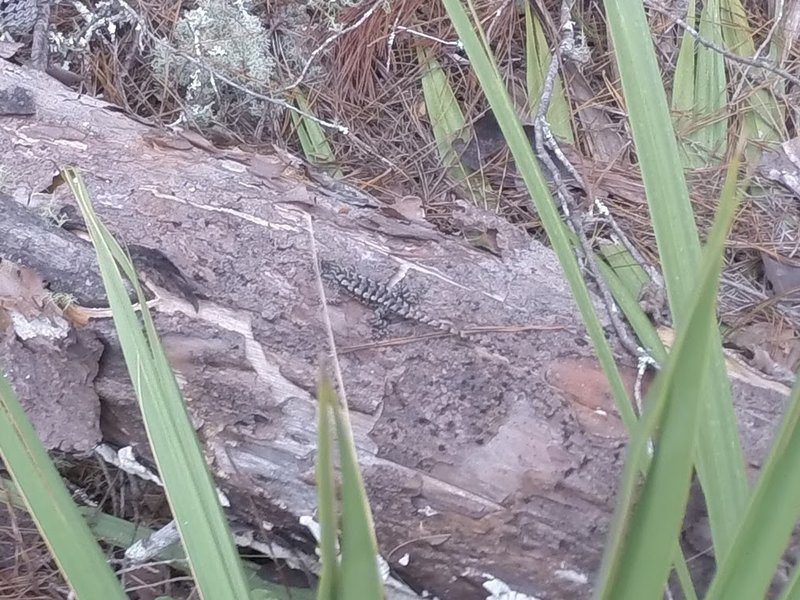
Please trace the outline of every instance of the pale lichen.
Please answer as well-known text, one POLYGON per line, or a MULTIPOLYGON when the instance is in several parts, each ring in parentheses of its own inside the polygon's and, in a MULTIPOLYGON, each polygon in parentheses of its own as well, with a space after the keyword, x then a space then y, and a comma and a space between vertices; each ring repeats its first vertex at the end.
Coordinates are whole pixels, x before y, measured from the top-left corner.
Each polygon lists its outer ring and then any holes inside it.
POLYGON ((169 87, 177 87, 183 95, 186 117, 202 125, 214 119, 224 119, 226 110, 243 106, 251 115, 258 116, 264 111, 264 101, 236 91, 212 72, 217 73, 246 88, 264 93, 264 84, 269 82, 273 74, 274 60, 271 55, 269 35, 258 17, 249 12, 253 5, 247 0, 199 0, 195 8, 186 12, 177 24, 173 42, 174 50, 164 45, 156 47, 151 61, 155 74, 169 87), (186 55, 190 56, 197 61, 187 60, 186 55))

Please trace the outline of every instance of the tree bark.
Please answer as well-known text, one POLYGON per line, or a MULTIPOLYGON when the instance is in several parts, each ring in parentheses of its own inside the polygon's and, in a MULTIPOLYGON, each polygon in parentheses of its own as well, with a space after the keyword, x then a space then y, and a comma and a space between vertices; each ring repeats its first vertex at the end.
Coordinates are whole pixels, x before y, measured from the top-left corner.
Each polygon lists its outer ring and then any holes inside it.
MULTIPOLYGON (((589 597, 600 559, 624 456, 625 432, 554 254, 508 223, 464 205, 458 219, 497 238, 498 254, 476 249, 421 222, 400 220, 397 212, 366 197, 317 186, 302 173, 302 165, 279 152, 273 157, 204 147, 133 121, 99 100, 76 94, 45 75, 2 63, 0 87, 22 86, 34 92, 36 116, 0 118, 0 152, 4 166, 0 255, 17 266, 0 277, 0 365, 6 371, 48 447, 80 453, 102 441, 147 452, 146 436, 99 282, 92 248, 78 236, 45 222, 34 210, 75 204, 66 186, 53 184, 58 169, 70 165, 80 168, 100 216, 122 243, 154 251, 186 281, 176 287, 150 276, 156 322, 219 485, 233 501, 231 511, 264 542, 312 542, 298 519, 315 513, 315 387, 322 357, 329 350, 313 256, 356 267, 363 275, 385 282, 400 273, 426 311, 478 332, 480 344, 436 333, 424 325, 401 321, 391 325, 386 339, 374 341, 369 308, 325 286, 356 442, 382 551, 394 572, 413 588, 446 599, 486 598, 486 579, 498 578, 515 590, 543 599, 589 597), (51 292, 73 295, 75 303, 63 313, 46 300, 51 292)), ((751 388, 750 399, 742 395, 743 432, 754 465, 760 460, 782 406, 785 388, 751 388)), ((636 376, 630 359, 619 356, 628 385, 636 376)))

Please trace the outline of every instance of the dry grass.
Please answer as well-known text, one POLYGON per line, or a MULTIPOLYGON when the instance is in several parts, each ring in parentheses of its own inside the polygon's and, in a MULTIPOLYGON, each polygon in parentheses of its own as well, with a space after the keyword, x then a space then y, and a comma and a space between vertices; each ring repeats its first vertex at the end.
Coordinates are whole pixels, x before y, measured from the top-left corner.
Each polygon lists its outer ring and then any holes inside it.
MULTIPOLYGON (((64 600, 70 592, 29 514, 9 504, 0 502, 0 598, 12 598, 22 600, 64 600)), ((165 524, 169 518, 169 511, 163 491, 152 484, 130 477, 118 470, 103 464, 91 458, 78 461, 64 458, 59 468, 71 487, 78 503, 85 506, 87 502, 104 512, 150 528, 165 524)), ((176 598, 188 598, 192 586, 187 586, 184 580, 192 581, 184 576, 177 577, 166 565, 145 565, 139 568, 126 570, 122 580, 132 599, 151 598, 164 594, 176 598)), ((110 561, 122 560, 122 551, 108 547, 106 553, 110 561)), ((8 475, 0 468, 0 475, 8 479, 8 475)))
POLYGON ((66 598, 68 590, 52 560, 45 544, 28 514, 8 504, 0 503, 0 598, 12 598, 22 600, 53 600, 66 598))

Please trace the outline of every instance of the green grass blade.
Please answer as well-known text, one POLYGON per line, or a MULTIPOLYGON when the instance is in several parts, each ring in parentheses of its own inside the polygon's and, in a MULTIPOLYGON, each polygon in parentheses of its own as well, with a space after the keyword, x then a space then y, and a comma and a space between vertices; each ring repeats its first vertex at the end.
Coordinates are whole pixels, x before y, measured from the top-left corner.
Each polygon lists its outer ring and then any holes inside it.
POLYGON ((472 203, 487 209, 497 207, 497 192, 493 192, 491 187, 484 177, 482 171, 472 172, 462 164, 459 157, 452 144, 454 140, 464 132, 465 119, 446 73, 427 48, 419 47, 417 51, 418 60, 424 71, 421 79, 423 95, 439 157, 452 179, 464 185, 465 191, 469 194, 472 203))
MULTIPOLYGON (((692 125, 692 116, 695 106, 695 74, 696 66, 695 41, 693 36, 687 31, 683 31, 674 75, 671 105, 675 122, 676 130, 680 133, 682 138, 689 132, 692 125)), ((691 145, 682 139, 681 154, 683 164, 690 164, 691 145)), ((687 10, 686 22, 693 25, 695 20, 696 0, 689 0, 687 10)))
POLYGON ((342 487, 342 509, 341 560, 338 600, 348 600, 352 598, 362 598, 366 600, 380 600, 384 598, 383 584, 378 567, 378 547, 371 512, 359 467, 351 430, 344 412, 337 402, 331 404, 336 425, 337 438, 341 465, 342 487))
POLYGON ((653 53, 649 30, 640 4, 633 0, 611 0, 607 5, 610 11, 609 23, 613 36, 626 99, 629 105, 629 117, 639 158, 664 270, 670 301, 676 320, 680 320, 684 311, 674 310, 687 302, 688 291, 693 289, 698 278, 697 267, 700 257, 700 246, 684 175, 678 156, 677 147, 669 118, 663 86, 653 53), (659 201, 664 206, 656 206, 659 201))
POLYGON ((707 595, 706 600, 745 600, 764 597, 775 572, 777 564, 785 549, 800 511, 800 480, 797 476, 797 466, 800 462, 800 383, 795 383, 787 412, 773 446, 768 460, 763 467, 757 484, 740 528, 730 551, 720 565, 707 595))
MULTIPOLYGON (((746 130, 750 132, 755 143, 747 144, 746 155, 748 161, 758 162, 764 142, 778 142, 786 137, 784 112, 773 91, 768 87, 758 86, 748 78, 744 78, 741 83, 741 94, 748 107, 743 111, 746 125, 746 130)), ((720 10, 722 18, 722 34, 726 47, 738 55, 749 58, 755 56, 756 48, 752 32, 747 17, 747 12, 739 0, 722 0, 720 10)))
POLYGON ((797 476, 797 465, 800 460, 800 383, 796 382, 789 403, 788 409, 772 447, 769 458, 762 468, 758 482, 732 547, 725 560, 721 563, 707 595, 707 600, 761 598, 765 596, 779 560, 785 549, 800 511, 800 480, 797 476))
POLYGON ((439 156, 442 163, 451 171, 451 175, 458 180, 466 180, 467 174, 452 146, 452 141, 457 134, 462 131, 465 125, 465 120, 457 99, 450 85, 445 72, 427 48, 419 47, 417 51, 418 61, 425 69, 421 79, 423 94, 439 156))
MULTIPOLYGON (((718 569, 706 596, 707 600, 733 600, 765 597, 778 563, 784 552, 800 513, 800 480, 795 472, 800 461, 800 379, 795 384, 782 423, 771 448, 769 457, 762 467, 758 480, 730 550, 722 559, 718 559, 718 569)), ((783 594, 796 595, 797 572, 783 594)))
MULTIPOLYGON (((666 361, 667 353, 648 316, 641 309, 637 299, 642 283, 648 279, 641 268, 631 268, 631 256, 626 252, 620 252, 614 244, 603 250, 603 258, 609 261, 609 265, 603 260, 598 261, 600 271, 617 303, 637 337, 655 360, 662 366, 666 361)), ((673 563, 684 597, 688 600, 696 600, 697 596, 681 547, 676 540, 673 546, 673 563)), ((642 474, 646 474, 650 460, 646 460, 641 464, 642 474)), ((627 490, 631 496, 635 491, 635 485, 627 490)))
POLYGON ((614 243, 602 243, 599 249, 601 255, 604 260, 611 268, 625 287, 629 294, 634 297, 639 297, 645 286, 650 283, 650 277, 634 258, 624 247, 622 244, 614 243))
POLYGON ((794 568, 791 577, 782 591, 778 600, 800 600, 800 564, 794 565, 794 568))
MULTIPOLYGON (((699 282, 700 245, 661 79, 654 55, 650 33, 641 3, 636 0, 608 0, 605 5, 629 114, 629 118, 640 163, 667 288, 670 307, 678 332, 686 326, 688 299, 699 282)), ((696 464, 707 503, 717 556, 723 556, 729 547, 745 506, 749 492, 744 467, 744 462, 718 333, 710 347, 709 377, 701 393, 709 400, 703 418, 705 432, 699 438, 696 464)))
MULTIPOLYGON (((693 114, 694 127, 689 136, 688 154, 691 165, 701 167, 719 163, 727 151, 726 145, 728 130, 727 103, 727 77, 725 71, 724 57, 717 51, 698 44, 696 48, 695 95, 695 104, 693 114)), ((722 47, 721 18, 719 0, 708 0, 704 4, 700 20, 699 31, 703 38, 722 47)))
POLYGON ((618 270, 602 260, 598 260, 599 269, 615 300, 641 344, 660 365, 666 361, 666 352, 660 339, 649 318, 642 310, 638 301, 638 292, 633 291, 639 281, 638 276, 632 274, 626 281, 621 274, 624 270, 633 271, 628 267, 618 270))
MULTIPOLYGON (((76 508, 83 517, 95 538, 117 548, 126 549, 133 543, 146 539, 153 534, 154 530, 99 511, 95 508, 80 506, 76 508)), ((250 590, 266 593, 269 600, 314 600, 314 593, 306 588, 290 588, 275 583, 260 576, 258 572, 261 566, 255 563, 244 562, 250 590)), ((169 561, 172 568, 188 572, 188 562, 179 542, 163 549, 152 558, 157 561, 169 561)), ((0 503, 7 502, 20 509, 28 510, 12 481, 0 477, 0 503)))
MULTIPOLYGON (((124 600, 126 596, 65 486, 38 438, 19 401, 2 373, 0 373, 0 455, 6 468, 12 475, 17 485, 17 489, 67 583, 78 598, 103 598, 124 600)), ((0 491, 6 486, 0 484, 0 491)))
POLYGON ((659 598, 666 584, 674 554, 674 543, 681 529, 691 479, 694 448, 705 399, 699 384, 705 379, 716 330, 715 306, 726 237, 736 213, 738 198, 735 192, 738 164, 735 160, 729 171, 723 199, 706 248, 701 271, 703 284, 692 295, 687 326, 679 332, 676 342, 663 370, 659 373, 646 402, 645 415, 629 446, 622 486, 624 491, 618 504, 611 536, 605 552, 597 598, 659 598), (655 452, 638 499, 635 490, 639 474, 648 459, 647 446, 651 437, 656 438, 655 452))
MULTIPOLYGON (((332 148, 325 135, 325 131, 319 123, 311 119, 306 118, 294 111, 289 111, 296 132, 305 156, 308 161, 314 164, 330 165, 335 164, 335 156, 332 148)), ((297 107, 305 113, 311 114, 311 108, 306 98, 301 91, 296 89, 293 93, 293 100, 297 107)), ((338 178, 342 177, 341 169, 336 168, 330 174, 338 178)))
POLYGON ((145 326, 144 333, 129 300, 118 267, 123 269, 136 289, 140 304, 144 307, 144 296, 132 265, 121 248, 98 219, 92 207, 83 181, 74 169, 66 169, 63 174, 77 200, 96 250, 116 329, 138 400, 149 439, 198 589, 202 598, 218 600, 248 598, 248 590, 242 567, 225 517, 219 504, 215 487, 174 376, 167 361, 148 310, 144 308, 140 313, 145 326))
POLYGON ((337 507, 335 490, 333 452, 331 434, 333 424, 330 417, 330 413, 338 400, 332 385, 327 376, 323 376, 318 387, 318 437, 316 475, 320 531, 320 559, 322 567, 317 595, 318 600, 335 600, 338 587, 337 525, 337 507))

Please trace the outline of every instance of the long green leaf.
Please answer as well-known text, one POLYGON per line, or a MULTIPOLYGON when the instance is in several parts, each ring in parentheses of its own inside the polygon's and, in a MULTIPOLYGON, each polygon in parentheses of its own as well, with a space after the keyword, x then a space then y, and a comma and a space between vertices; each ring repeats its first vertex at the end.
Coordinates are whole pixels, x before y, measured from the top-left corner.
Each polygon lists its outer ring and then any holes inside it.
POLYGON ((721 563, 705 600, 746 600, 765 597, 777 565, 785 550, 800 512, 800 479, 797 475, 797 466, 800 462, 800 383, 796 382, 789 402, 789 406, 771 450, 769 458, 762 468, 761 475, 729 553, 721 563))
MULTIPOLYGON (((10 472, 25 503, 67 584, 79 598, 103 598, 124 600, 126 596, 71 497, 27 417, 22 406, 2 373, 0 373, 0 456, 6 468, 10 472)), ((0 481, 0 492, 5 486, 0 481)))
MULTIPOLYGON (((694 127, 689 136, 688 155, 693 166, 702 167, 719 163, 725 154, 728 131, 727 104, 727 81, 724 58, 720 53, 703 45, 696 45, 697 52, 695 78, 695 103, 693 113, 694 127)), ((700 21, 699 32, 704 39, 722 45, 720 0, 707 0, 703 5, 700 21)))
MULTIPOLYGON (((151 529, 102 512, 95 508, 78 506, 78 511, 82 515, 95 538, 116 548, 127 549, 133 543, 149 538, 155 531, 151 529)), ((244 562, 249 585, 252 591, 261 593, 262 600, 313 600, 314 596, 313 592, 306 588, 290 588, 273 582, 261 576, 261 566, 253 562, 244 562)), ((161 550, 152 559, 162 561, 169 561, 172 568, 181 571, 188 571, 188 564, 185 559, 185 554, 179 542, 161 550)), ((21 509, 28 509, 13 482, 0 477, 0 503, 7 502, 21 509)))
POLYGON ((800 564, 795 564, 792 574, 789 580, 781 594, 778 600, 800 600, 800 564))
MULTIPOLYGON (((613 263, 620 262, 618 271, 602 260, 598 262, 601 273, 617 303, 640 341, 658 364, 663 365, 667 359, 667 353, 650 320, 640 307, 637 299, 642 280, 642 273, 631 272, 630 264, 622 264, 616 253, 613 263), (623 283, 622 279, 623 275, 629 280, 623 283)), ((697 600, 697 595, 680 545, 676 539, 673 544, 673 564, 682 591, 686 600, 697 600)), ((636 482, 632 481, 622 486, 616 501, 629 504, 636 495, 636 482)), ((645 475, 649 466, 649 459, 639 465, 645 475)))
MULTIPOLYGON (((722 560, 718 559, 718 568, 707 595, 707 600, 765 598, 780 559, 792 534, 800 512, 800 481, 796 473, 800 458, 800 380, 796 380, 786 412, 767 459, 762 467, 760 475, 730 550, 722 560)), ((796 571, 784 593, 784 597, 797 597, 798 575, 796 571)))
MULTIPOLYGON (((681 159, 687 166, 691 163, 693 152, 690 144, 683 139, 692 126, 692 116, 695 105, 695 70, 696 65, 695 40, 688 31, 683 31, 674 76, 671 103, 676 128, 681 136, 681 159)), ((689 0, 685 20, 694 27, 696 0, 689 0)))
POLYGON ((611 538, 606 551, 597 598, 658 598, 666 583, 674 554, 673 542, 677 539, 682 523, 691 480, 693 451, 705 399, 701 392, 701 382, 705 379, 716 327, 715 308, 726 237, 734 218, 738 204, 736 185, 738 162, 734 161, 729 170, 725 193, 706 248, 701 271, 703 284, 693 293, 686 327, 681 330, 664 369, 659 373, 647 400, 644 418, 629 447, 623 481, 623 489, 632 490, 647 458, 647 444, 658 428, 655 452, 637 503, 633 502, 634 494, 629 492, 622 495, 624 502, 618 503, 611 538))
POLYGON ((355 446, 352 436, 352 432, 345 414, 337 401, 332 404, 336 428, 342 475, 342 532, 341 539, 342 559, 337 600, 348 600, 352 598, 362 598, 366 600, 382 600, 384 596, 383 586, 378 566, 378 547, 370 508, 358 464, 355 446))
MULTIPOLYGON (((689 297, 702 280, 698 271, 700 260, 700 245, 661 78, 654 55, 650 33, 641 3, 637 0, 607 0, 605 5, 629 114, 629 118, 640 163, 673 317, 678 333, 687 325, 689 297)), ((708 401, 703 417, 704 433, 699 437, 696 464, 708 507, 716 554, 723 557, 731 543, 749 494, 741 448, 719 337, 716 333, 710 346, 709 376, 701 392, 708 401)))
MULTIPOLYGON (((319 123, 294 111, 289 111, 296 132, 305 156, 308 161, 315 164, 332 165, 335 161, 335 156, 332 148, 326 136, 325 131, 319 123)), ((293 92, 293 101, 302 112, 311 115, 312 109, 302 91, 296 88, 293 92)), ((338 168, 334 168, 331 173, 332 177, 342 178, 342 171, 338 168)))
POLYGON ((472 202, 489 210, 497 205, 497 192, 492 190, 482 171, 471 173, 469 169, 462 164, 458 155, 453 147, 453 141, 464 132, 465 119, 455 93, 444 70, 429 49, 418 46, 417 53, 418 61, 424 70, 421 79, 422 89, 426 107, 440 160, 448 169, 448 173, 453 180, 462 183, 472 202))
MULTIPOLYGON (((786 137, 784 111, 771 87, 758 85, 748 77, 743 77, 740 84, 741 88, 740 94, 748 106, 743 112, 747 131, 751 132, 754 143, 748 144, 746 154, 748 161, 758 162, 764 143, 780 141, 786 137)), ((732 52, 744 57, 754 57, 756 50, 754 37, 748 19, 748 12, 739 0, 722 0, 720 8, 722 23, 722 33, 725 44, 732 52)), ((775 48, 773 42, 770 54, 774 56, 775 48)))
POLYGON ((467 175, 451 145, 455 135, 462 131, 465 124, 465 120, 457 99, 441 66, 433 57, 431 52, 420 46, 417 51, 418 60, 425 69, 421 78, 422 89, 424 98, 439 156, 443 164, 453 171, 453 176, 460 180, 465 179, 467 175))
POLYGON ((324 375, 318 386, 318 437, 316 475, 320 532, 320 557, 322 568, 317 595, 318 600, 335 600, 339 576, 337 549, 337 507, 334 478, 333 452, 331 434, 332 425, 330 414, 338 400, 329 379, 324 375))
POLYGON ((75 195, 98 255, 98 260, 120 342, 155 458, 201 598, 241 600, 248 597, 248 589, 240 561, 225 517, 219 504, 216 490, 177 384, 157 335, 133 266, 121 248, 98 218, 92 207, 83 181, 75 169, 66 169, 62 174, 75 195), (119 270, 120 266, 136 289, 145 329, 144 333, 130 302, 119 270))

